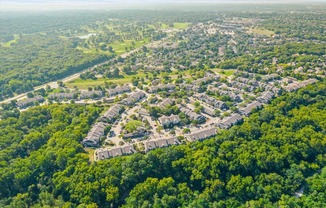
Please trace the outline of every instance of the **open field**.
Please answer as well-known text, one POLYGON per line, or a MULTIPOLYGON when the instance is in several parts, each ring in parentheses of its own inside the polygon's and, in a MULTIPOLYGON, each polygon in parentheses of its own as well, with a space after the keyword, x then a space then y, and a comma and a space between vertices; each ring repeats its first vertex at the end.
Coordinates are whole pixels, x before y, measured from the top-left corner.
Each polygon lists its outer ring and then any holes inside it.
POLYGON ((184 29, 188 27, 189 27, 190 23, 175 22, 174 25, 173 29, 174 28, 177 29, 184 29))
POLYGON ((254 28, 249 31, 253 32, 255 34, 270 36, 275 34, 273 31, 261 28, 254 28))
POLYGON ((65 83, 66 86, 70 88, 77 87, 80 89, 87 89, 88 87, 103 86, 105 81, 110 82, 117 84, 124 84, 131 83, 132 78, 134 77, 138 77, 140 78, 145 77, 145 73, 141 72, 140 73, 133 75, 124 75, 123 78, 110 79, 108 78, 99 78, 96 80, 86 79, 88 80, 83 80, 79 78, 69 82, 65 83))
POLYGON ((181 30, 186 28, 190 26, 190 23, 184 22, 174 22, 173 25, 173 27, 170 27, 168 24, 162 23, 153 24, 147 25, 152 28, 163 29, 179 29, 181 30))
POLYGON ((150 42, 150 38, 145 38, 142 40, 137 41, 133 40, 126 40, 123 42, 115 42, 111 44, 109 44, 113 49, 116 53, 118 55, 120 55, 126 52, 126 46, 128 50, 129 50, 131 46, 134 46, 134 48, 138 48, 143 46, 144 45, 148 44, 150 42), (132 45, 132 42, 134 42, 134 45, 132 45))
POLYGON ((5 47, 11 47, 11 44, 16 43, 17 43, 17 42, 19 39, 18 35, 14 34, 14 39, 3 44, 2 46, 5 47))
POLYGON ((234 74, 235 70, 236 69, 221 69, 215 68, 217 69, 210 69, 213 71, 222 75, 226 76, 230 76, 234 74))
MULTIPOLYGON (((117 84, 126 84, 131 83, 132 78, 137 78, 135 77, 143 78, 147 75, 143 72, 141 72, 136 74, 130 75, 125 75, 124 74, 122 78, 108 79, 110 78, 99 78, 95 80, 93 80, 89 79, 85 80, 78 78, 74 80, 70 81, 64 84, 69 88, 73 88, 76 87, 80 89, 86 89, 89 87, 104 86, 104 82, 111 82, 117 84)), ((223 76, 228 76, 226 77, 233 75, 235 71, 234 69, 225 70, 221 69, 213 69, 211 70, 223 76)), ((191 75, 189 74, 189 70, 186 70, 182 72, 183 76, 183 79, 187 79, 191 78, 191 75)), ((178 73, 177 75, 175 71, 171 73, 164 73, 167 75, 171 77, 172 80, 177 79, 178 73)), ((162 78, 163 74, 161 74, 162 78)))
POLYGON ((95 150, 91 148, 85 148, 85 151, 88 153, 90 162, 93 162, 94 160, 94 154, 95 150))

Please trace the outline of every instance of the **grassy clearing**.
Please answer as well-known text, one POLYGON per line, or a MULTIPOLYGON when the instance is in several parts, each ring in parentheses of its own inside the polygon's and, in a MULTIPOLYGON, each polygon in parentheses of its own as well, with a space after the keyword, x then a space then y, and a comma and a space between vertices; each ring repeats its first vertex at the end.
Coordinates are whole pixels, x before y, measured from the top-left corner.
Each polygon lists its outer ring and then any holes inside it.
MULTIPOLYGON (((135 48, 139 48, 149 43, 150 43, 150 38, 145 38, 142 40, 137 41, 133 40, 126 40, 123 42, 119 42, 117 41, 107 45, 112 47, 112 49, 117 53, 115 54, 120 55, 130 51, 130 47, 132 46, 135 48), (133 42, 134 44, 134 45, 132 44, 133 42)), ((90 53, 97 54, 107 54, 107 55, 111 54, 111 52, 98 49, 96 51, 96 48, 89 48, 77 47, 76 49, 80 50, 84 53, 86 54, 90 53)), ((103 42, 99 45, 107 44, 103 42)))
POLYGON ((252 32, 255 34, 270 36, 275 34, 273 31, 265 29, 259 28, 255 28, 251 29, 251 33, 252 32))
POLYGON ((213 71, 220 74, 220 75, 229 76, 233 75, 235 71, 235 69, 221 69, 215 68, 217 69, 210 69, 213 71))
POLYGON ((94 162, 94 154, 95 150, 90 148, 85 148, 85 151, 88 153, 90 162, 94 162))
POLYGON ((190 23, 186 23, 176 22, 175 21, 174 26, 173 28, 182 30, 183 29, 187 28, 188 26, 189 28, 190 23))
POLYGON ((181 30, 186 28, 189 27, 190 23, 184 22, 174 22, 173 27, 169 26, 170 25, 163 23, 151 24, 147 25, 151 28, 156 29, 179 29, 181 30))
MULTIPOLYGON (((83 80, 79 78, 69 82, 65 83, 65 84, 68 88, 72 88, 76 87, 79 89, 88 89, 86 88, 91 87, 93 88, 97 86, 105 86, 104 82, 111 82, 117 84, 126 84, 131 83, 132 78, 136 78, 137 77, 141 78, 145 78, 146 74, 143 72, 139 72, 139 73, 131 75, 125 75, 124 74, 122 78, 111 79, 107 78, 99 78, 95 80, 83 80)), ((227 77, 233 75, 235 71, 235 69, 230 69, 226 70, 220 69, 210 69, 213 71, 223 76, 227 77)), ((160 74, 161 79, 164 75, 166 75, 170 76, 172 80, 173 80, 177 79, 178 73, 174 71, 175 72, 169 73, 164 73, 160 74)), ((187 71, 182 71, 183 79, 191 79, 192 77, 190 73, 190 70, 185 70, 187 71)), ((149 72, 149 76, 152 76, 151 72, 150 74, 149 72)))
POLYGON ((120 55, 127 52, 130 48, 132 46, 134 46, 136 48, 142 47, 144 45, 148 44, 150 42, 150 38, 145 38, 142 40, 137 41, 133 40, 126 40, 123 42, 115 42, 111 44, 109 44, 113 49, 116 53, 118 55, 120 55), (131 43, 134 42, 134 45, 131 43), (127 51, 126 49, 127 46, 127 51))
POLYGON ((17 43, 19 39, 18 35, 14 34, 14 39, 7 42, 2 45, 4 47, 11 47, 12 44, 17 43))
POLYGON ((110 82, 117 84, 124 84, 131 83, 132 78, 135 77, 139 77, 141 78, 146 76, 146 74, 142 72, 139 73, 134 75, 124 75, 124 77, 122 78, 112 79, 104 78, 100 78, 96 80, 83 80, 79 78, 64 84, 68 87, 71 88, 72 88, 76 86, 77 88, 82 89, 87 89, 88 87, 103 86, 105 81, 110 82))

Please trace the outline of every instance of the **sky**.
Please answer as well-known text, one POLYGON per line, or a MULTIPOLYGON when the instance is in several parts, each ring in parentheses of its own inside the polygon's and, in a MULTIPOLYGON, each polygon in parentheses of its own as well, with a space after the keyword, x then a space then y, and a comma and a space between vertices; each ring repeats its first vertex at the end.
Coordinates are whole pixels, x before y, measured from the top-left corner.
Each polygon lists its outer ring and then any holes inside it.
POLYGON ((44 10, 67 9, 98 9, 119 8, 123 8, 125 7, 132 8, 137 6, 153 4, 171 4, 176 3, 181 4, 190 3, 194 4, 201 3, 256 3, 265 3, 272 4, 274 3, 281 4, 316 3, 326 3, 326 0, 0 0, 0 11, 9 10, 44 10))

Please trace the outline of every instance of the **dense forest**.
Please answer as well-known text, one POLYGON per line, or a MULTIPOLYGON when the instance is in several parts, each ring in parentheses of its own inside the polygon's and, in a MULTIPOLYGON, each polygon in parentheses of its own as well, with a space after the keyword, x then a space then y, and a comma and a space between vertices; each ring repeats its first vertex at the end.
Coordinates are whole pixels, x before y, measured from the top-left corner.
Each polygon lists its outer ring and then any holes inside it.
POLYGON ((99 106, 93 105, 84 106, 58 104, 34 108, 22 113, 17 117, 10 117, 0 121, 0 199, 0 207, 136 207, 326 207, 326 197, 326 156, 326 81, 302 89, 297 92, 286 94, 274 100, 262 110, 254 113, 240 125, 219 132, 216 137, 200 142, 154 150, 146 154, 139 153, 129 156, 120 157, 98 162, 90 162, 88 155, 79 143, 103 109, 99 106))

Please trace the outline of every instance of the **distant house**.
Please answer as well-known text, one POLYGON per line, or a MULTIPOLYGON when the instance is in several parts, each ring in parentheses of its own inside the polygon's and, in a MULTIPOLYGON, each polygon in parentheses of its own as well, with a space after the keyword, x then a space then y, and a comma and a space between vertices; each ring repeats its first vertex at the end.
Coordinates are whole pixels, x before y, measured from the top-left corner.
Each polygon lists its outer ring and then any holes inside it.
POLYGON ((212 81, 212 78, 210 77, 204 77, 193 81, 192 83, 196 85, 206 84, 212 81))
POLYGON ((17 101, 16 105, 18 106, 16 107, 22 108, 20 109, 25 108, 31 106, 32 106, 36 103, 34 102, 38 102, 40 103, 44 102, 44 98, 42 96, 38 95, 39 96, 36 96, 32 98, 28 98, 24 100, 18 101, 17 101))
POLYGON ((145 128, 141 127, 139 127, 136 132, 128 133, 123 135, 124 140, 125 139, 134 138, 138 138, 143 137, 148 134, 147 130, 145 128))
POLYGON ((254 80, 241 77, 238 77, 236 80, 240 83, 244 83, 245 84, 254 86, 258 86, 258 82, 254 81, 254 80))
POLYGON ((268 74, 270 75, 266 75, 262 77, 263 82, 264 81, 268 81, 273 80, 280 79, 280 75, 276 74, 268 74))
POLYGON ((135 150, 133 145, 124 145, 126 146, 119 147, 115 147, 111 149, 97 149, 94 154, 95 161, 96 160, 102 160, 119 156, 132 154, 137 152, 135 150))
POLYGON ((239 103, 243 101, 240 95, 239 95, 232 91, 226 90, 218 89, 214 87, 213 86, 210 90, 210 91, 214 91, 219 93, 222 96, 226 96, 230 97, 232 101, 239 103))
POLYGON ((107 122, 111 123, 124 111, 124 107, 121 105, 117 104, 113 106, 110 109, 104 113, 104 115, 99 119, 105 122, 107 122))
POLYGON ((242 117, 240 114, 233 114, 229 117, 228 117, 222 121, 222 122, 218 124, 218 127, 224 129, 230 128, 232 125, 236 124, 244 119, 242 117))
POLYGON ((152 86, 149 90, 150 93, 154 93, 162 90, 166 90, 171 91, 169 90, 174 90, 176 86, 174 84, 170 84, 170 83, 168 84, 160 84, 156 86, 152 86))
POLYGON ((202 112, 210 116, 215 117, 216 115, 215 114, 215 110, 209 107, 205 106, 203 106, 203 108, 202 112))
POLYGON ((145 150, 145 152, 147 152, 153 149, 157 148, 155 141, 151 140, 147 141, 145 141, 143 142, 145 150))
POLYGON ((174 104, 174 101, 171 99, 167 98, 165 99, 160 103, 157 105, 159 108, 164 109, 168 107, 170 104, 170 106, 174 104))
POLYGON ((284 87, 285 91, 290 92, 297 90, 300 88, 304 87, 310 84, 316 83, 319 80, 315 79, 312 79, 313 78, 300 82, 295 82, 288 85, 284 87))
POLYGON ((177 145, 181 144, 177 137, 172 137, 168 138, 162 138, 155 140, 148 140, 143 142, 145 148, 145 152, 147 152, 153 149, 158 148, 162 148, 167 147, 173 145, 177 145))
POLYGON ((247 91, 252 92, 257 88, 248 84, 243 83, 235 81, 233 81, 230 83, 232 87, 239 89, 243 89, 247 91))
POLYGON ((102 91, 81 91, 80 94, 80 99, 97 99, 103 97, 103 95, 102 91))
POLYGON ((257 101, 255 101, 251 103, 246 107, 242 109, 240 109, 240 113, 243 115, 247 116, 250 115, 253 109, 260 108, 263 104, 257 101))
POLYGON ((51 93, 53 94, 49 94, 48 98, 51 100, 55 100, 56 99, 60 100, 67 99, 73 99, 77 97, 77 94, 75 93, 51 93))
POLYGON ((88 133, 87 135, 82 142, 83 146, 86 147, 95 147, 99 146, 100 142, 100 138, 104 135, 106 124, 102 122, 98 122, 100 123, 96 123, 88 133))
POLYGON ((108 90, 108 95, 111 97, 116 95, 121 94, 128 92, 131 92, 131 89, 129 85, 125 85, 125 86, 114 88, 116 89, 112 89, 108 90))
POLYGON ((194 112, 191 110, 184 107, 180 107, 180 111, 186 114, 191 120, 195 120, 199 123, 201 123, 205 122, 206 118, 206 117, 203 116, 194 112))
POLYGON ((162 81, 160 79, 156 79, 152 81, 151 84, 153 86, 159 85, 158 84, 162 81))
POLYGON ((203 92, 202 88, 200 86, 191 84, 181 84, 180 87, 182 88, 188 92, 189 92, 193 91, 198 93, 203 92))
POLYGON ((180 123, 181 121, 178 115, 172 115, 170 116, 163 116, 159 118, 159 121, 163 127, 171 127, 180 123))
POLYGON ((141 108, 138 112, 139 115, 144 116, 150 116, 149 112, 145 109, 143 108, 141 108))
POLYGON ((138 92, 136 92, 132 94, 127 98, 126 98, 120 102, 125 105, 130 106, 134 105, 135 103, 139 101, 147 95, 144 92, 140 91, 138 92))
POLYGON ((209 138, 216 135, 217 133, 217 132, 216 128, 209 128, 207 129, 206 129, 194 132, 191 134, 189 134, 185 135, 185 137, 188 141, 192 142, 205 139, 209 138))
POLYGON ((259 97, 257 99, 259 102, 267 104, 265 103, 267 103, 274 97, 274 93, 272 92, 268 92, 270 91, 266 92, 265 92, 259 97))
POLYGON ((222 110, 227 110, 228 108, 228 106, 222 101, 220 101, 203 93, 202 94, 198 94, 194 95, 194 97, 216 108, 218 108, 222 110))

